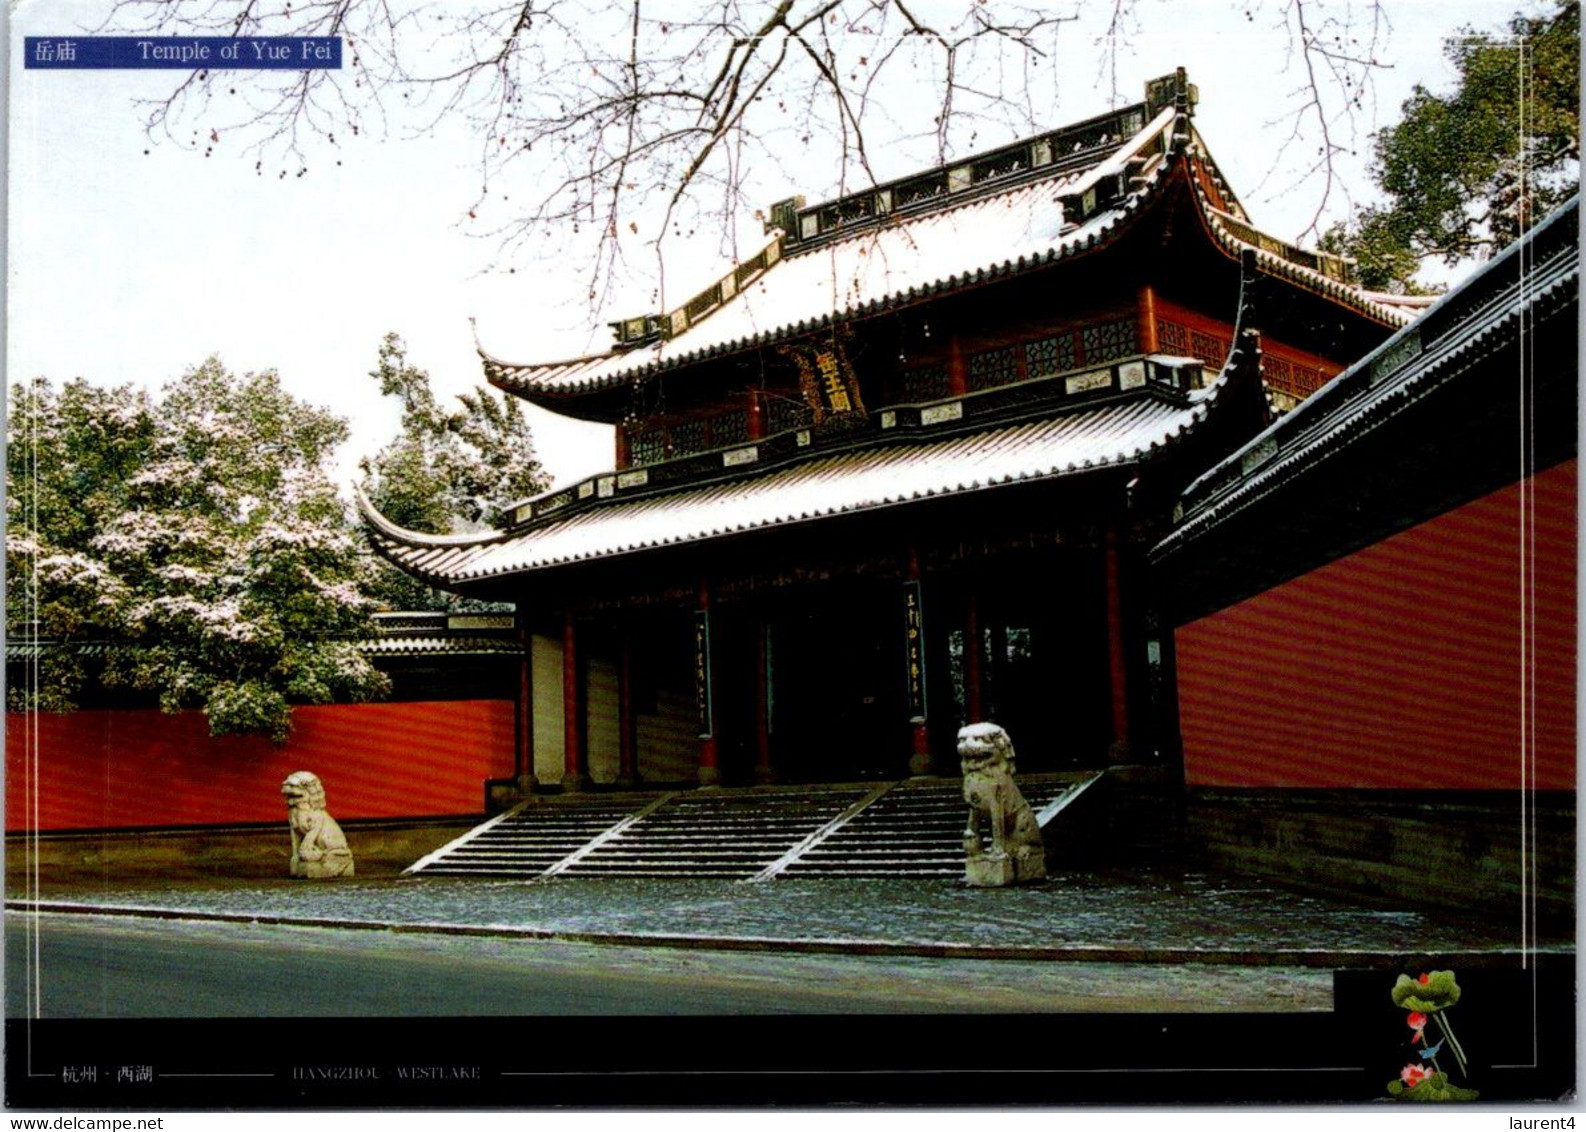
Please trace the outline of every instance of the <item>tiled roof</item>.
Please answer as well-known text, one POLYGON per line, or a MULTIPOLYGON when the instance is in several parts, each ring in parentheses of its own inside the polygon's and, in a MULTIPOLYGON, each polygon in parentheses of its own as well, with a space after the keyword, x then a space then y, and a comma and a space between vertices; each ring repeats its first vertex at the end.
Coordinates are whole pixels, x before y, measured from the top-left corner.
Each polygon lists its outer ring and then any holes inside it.
MULTIPOLYGON (((516 640, 502 637, 411 636, 395 638, 370 638, 353 642, 359 651, 369 657, 436 655, 521 655, 523 648, 516 640)), ((104 642, 81 642, 69 643, 52 639, 27 639, 23 640, 8 640, 5 645, 5 659, 9 663, 37 660, 58 649, 70 648, 75 655, 85 657, 103 657, 115 652, 134 652, 138 646, 112 644, 104 642)))
POLYGON ((1424 312, 1439 299, 1440 295, 1411 295, 1364 290, 1360 293, 1369 301, 1404 312, 1412 317, 1424 312))
MULTIPOLYGON (((51 639, 28 638, 19 640, 7 639, 5 646, 5 658, 8 663, 40 659, 56 649, 62 647, 62 642, 51 639)), ((78 642, 72 646, 75 655, 89 657, 105 657, 118 647, 101 641, 78 642)))
MULTIPOLYGON (((1169 555, 1312 467, 1318 460, 1382 425, 1446 381, 1456 379, 1470 368, 1471 362, 1515 342, 1542 318, 1556 315, 1566 304, 1579 299, 1578 201, 1577 197, 1470 279, 1431 305, 1414 321, 1189 486, 1182 495, 1180 525, 1153 550, 1153 558, 1169 555)), ((1537 374, 1543 380, 1576 380, 1544 365, 1537 374)))
MULTIPOLYGON (((1169 182, 1175 160, 1191 160, 1200 176, 1187 177, 1209 235, 1234 258, 1254 247, 1261 270, 1320 294, 1393 328, 1417 314, 1416 303, 1366 292, 1349 281, 1345 260, 1301 249, 1253 228, 1228 191, 1222 209, 1208 198, 1200 177, 1223 183, 1203 142, 1190 126, 1186 107, 1167 105, 1147 121, 1145 105, 1120 113, 1119 120, 1143 124, 1131 137, 1108 136, 1110 142, 1000 180, 944 192, 924 203, 801 242, 773 243, 743 287, 715 299, 699 321, 686 320, 682 331, 644 345, 559 361, 515 365, 478 348, 490 383, 528 397, 576 397, 623 385, 633 378, 808 333, 835 322, 866 317, 911 302, 1051 264, 1110 242, 1169 182), (1075 199, 1096 188, 1104 201, 1082 218, 1067 213, 1059 198, 1075 199), (1126 187, 1120 196, 1109 192, 1121 180, 1126 187)), ((834 209, 853 197, 799 212, 799 217, 834 209)))
POLYGON ((441 584, 459 584, 884 507, 1133 463, 1175 442, 1202 420, 1226 383, 1226 377, 1187 399, 1143 392, 1123 400, 940 439, 865 447, 812 458, 762 475, 632 499, 614 499, 588 511, 513 534, 484 538, 422 536, 393 526, 360 497, 370 536, 380 551, 407 571, 441 584))
POLYGON ((368 639, 357 642, 359 651, 370 657, 445 654, 492 654, 517 655, 523 652, 522 646, 514 640, 497 637, 465 637, 442 636, 438 637, 408 637, 368 639))
POLYGON ((1344 263, 1335 257, 1305 251, 1260 231, 1233 215, 1214 208, 1202 196, 1201 210, 1209 231, 1231 256, 1238 257, 1245 248, 1254 249, 1260 270, 1323 295, 1392 327, 1405 325, 1419 313, 1413 302, 1399 297, 1370 293, 1338 276, 1342 273, 1328 268, 1344 263))
MULTIPOLYGON (((639 348, 538 365, 513 365, 480 350, 490 382, 516 392, 581 393, 619 384, 631 377, 806 332, 840 318, 860 316, 926 295, 1051 262, 1100 243, 1144 198, 1144 193, 1125 195, 1115 207, 1101 209, 1077 227, 1068 226, 1057 195, 1083 191, 1108 175, 1122 172, 1128 161, 1172 127, 1175 113, 1169 107, 1102 160, 989 195, 972 196, 956 206, 941 207, 882 226, 865 228, 797 254, 788 254, 723 306, 681 334, 639 348)), ((1146 174, 1159 178, 1165 164, 1159 152, 1146 174)))

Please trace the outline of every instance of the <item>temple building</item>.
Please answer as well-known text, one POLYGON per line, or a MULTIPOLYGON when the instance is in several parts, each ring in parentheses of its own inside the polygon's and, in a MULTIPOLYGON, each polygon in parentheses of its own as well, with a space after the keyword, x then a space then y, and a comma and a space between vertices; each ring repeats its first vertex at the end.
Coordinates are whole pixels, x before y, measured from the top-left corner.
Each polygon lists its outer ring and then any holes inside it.
POLYGON ((897 778, 949 769, 961 724, 992 719, 1012 733, 1024 772, 1179 760, 1172 620, 1146 552, 1171 532, 1175 505, 1186 486, 1420 313, 1415 302, 1362 291, 1345 260, 1291 246, 1254 228, 1195 127, 1196 90, 1181 71, 1149 83, 1139 104, 811 207, 799 196, 772 206, 764 246, 676 308, 618 320, 606 352, 562 361, 511 363, 479 350, 490 383, 559 415, 616 426, 611 471, 521 502, 504 530, 439 537, 399 529, 362 501, 370 539, 391 562, 440 589, 516 604, 523 653, 516 707, 516 772, 521 789, 619 784, 826 782, 897 778))

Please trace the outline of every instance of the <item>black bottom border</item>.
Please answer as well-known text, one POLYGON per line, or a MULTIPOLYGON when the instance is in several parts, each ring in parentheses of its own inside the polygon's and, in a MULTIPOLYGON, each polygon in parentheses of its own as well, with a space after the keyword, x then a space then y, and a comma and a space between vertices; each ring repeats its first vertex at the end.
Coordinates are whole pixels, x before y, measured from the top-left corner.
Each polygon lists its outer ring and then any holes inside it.
MULTIPOLYGON (((258 1019, 6 1020, 5 1100, 11 1109, 242 1110, 339 1109, 742 1108, 852 1106, 984 1107, 1185 1104, 1219 1105, 1364 1104, 1386 1100, 1386 1085, 1415 1054, 1402 1010, 1390 1000, 1393 972, 1337 972, 1331 1013, 589 1017, 515 1017, 352 1019, 315 1017, 311 988, 282 987, 283 995, 300 994, 298 1015, 258 1019)), ((1458 972, 1464 995, 1453 1016, 1471 1071, 1462 1081, 1480 1090, 1483 1103, 1567 1101, 1576 1091, 1574 957, 1556 957, 1525 969, 1458 972)))

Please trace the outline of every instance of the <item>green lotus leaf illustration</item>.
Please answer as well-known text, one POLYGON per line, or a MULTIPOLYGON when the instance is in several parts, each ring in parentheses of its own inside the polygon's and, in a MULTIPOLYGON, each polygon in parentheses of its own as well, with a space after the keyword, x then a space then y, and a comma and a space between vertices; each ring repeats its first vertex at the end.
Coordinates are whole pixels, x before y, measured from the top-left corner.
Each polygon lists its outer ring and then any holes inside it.
POLYGON ((1460 1000, 1461 990, 1452 971, 1433 971, 1414 978, 1401 974, 1391 992, 1394 1004, 1407 1010, 1430 1014, 1452 1006, 1460 1000))
POLYGON ((1409 1102, 1461 1102, 1477 1100, 1479 1091, 1452 1085, 1444 1073, 1434 1073, 1410 1087, 1399 1080, 1388 1083, 1387 1091, 1394 1100, 1409 1102))

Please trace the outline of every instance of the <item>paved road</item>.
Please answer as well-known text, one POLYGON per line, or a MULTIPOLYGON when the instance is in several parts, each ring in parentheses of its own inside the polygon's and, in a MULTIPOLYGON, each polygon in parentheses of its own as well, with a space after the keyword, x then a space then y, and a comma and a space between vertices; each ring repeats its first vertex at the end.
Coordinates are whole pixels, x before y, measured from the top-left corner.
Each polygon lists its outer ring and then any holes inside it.
POLYGON ((44 1018, 270 1017, 297 1014, 302 1002, 283 988, 312 988, 316 1010, 342 1017, 498 1015, 669 1015, 1018 1012, 1325 1011, 1332 1008, 1331 972, 1298 969, 1070 963, 692 951, 529 940, 467 938, 372 931, 9 913, 6 918, 7 1013, 14 1018, 28 1013, 28 974, 37 955, 38 989, 44 1018))

